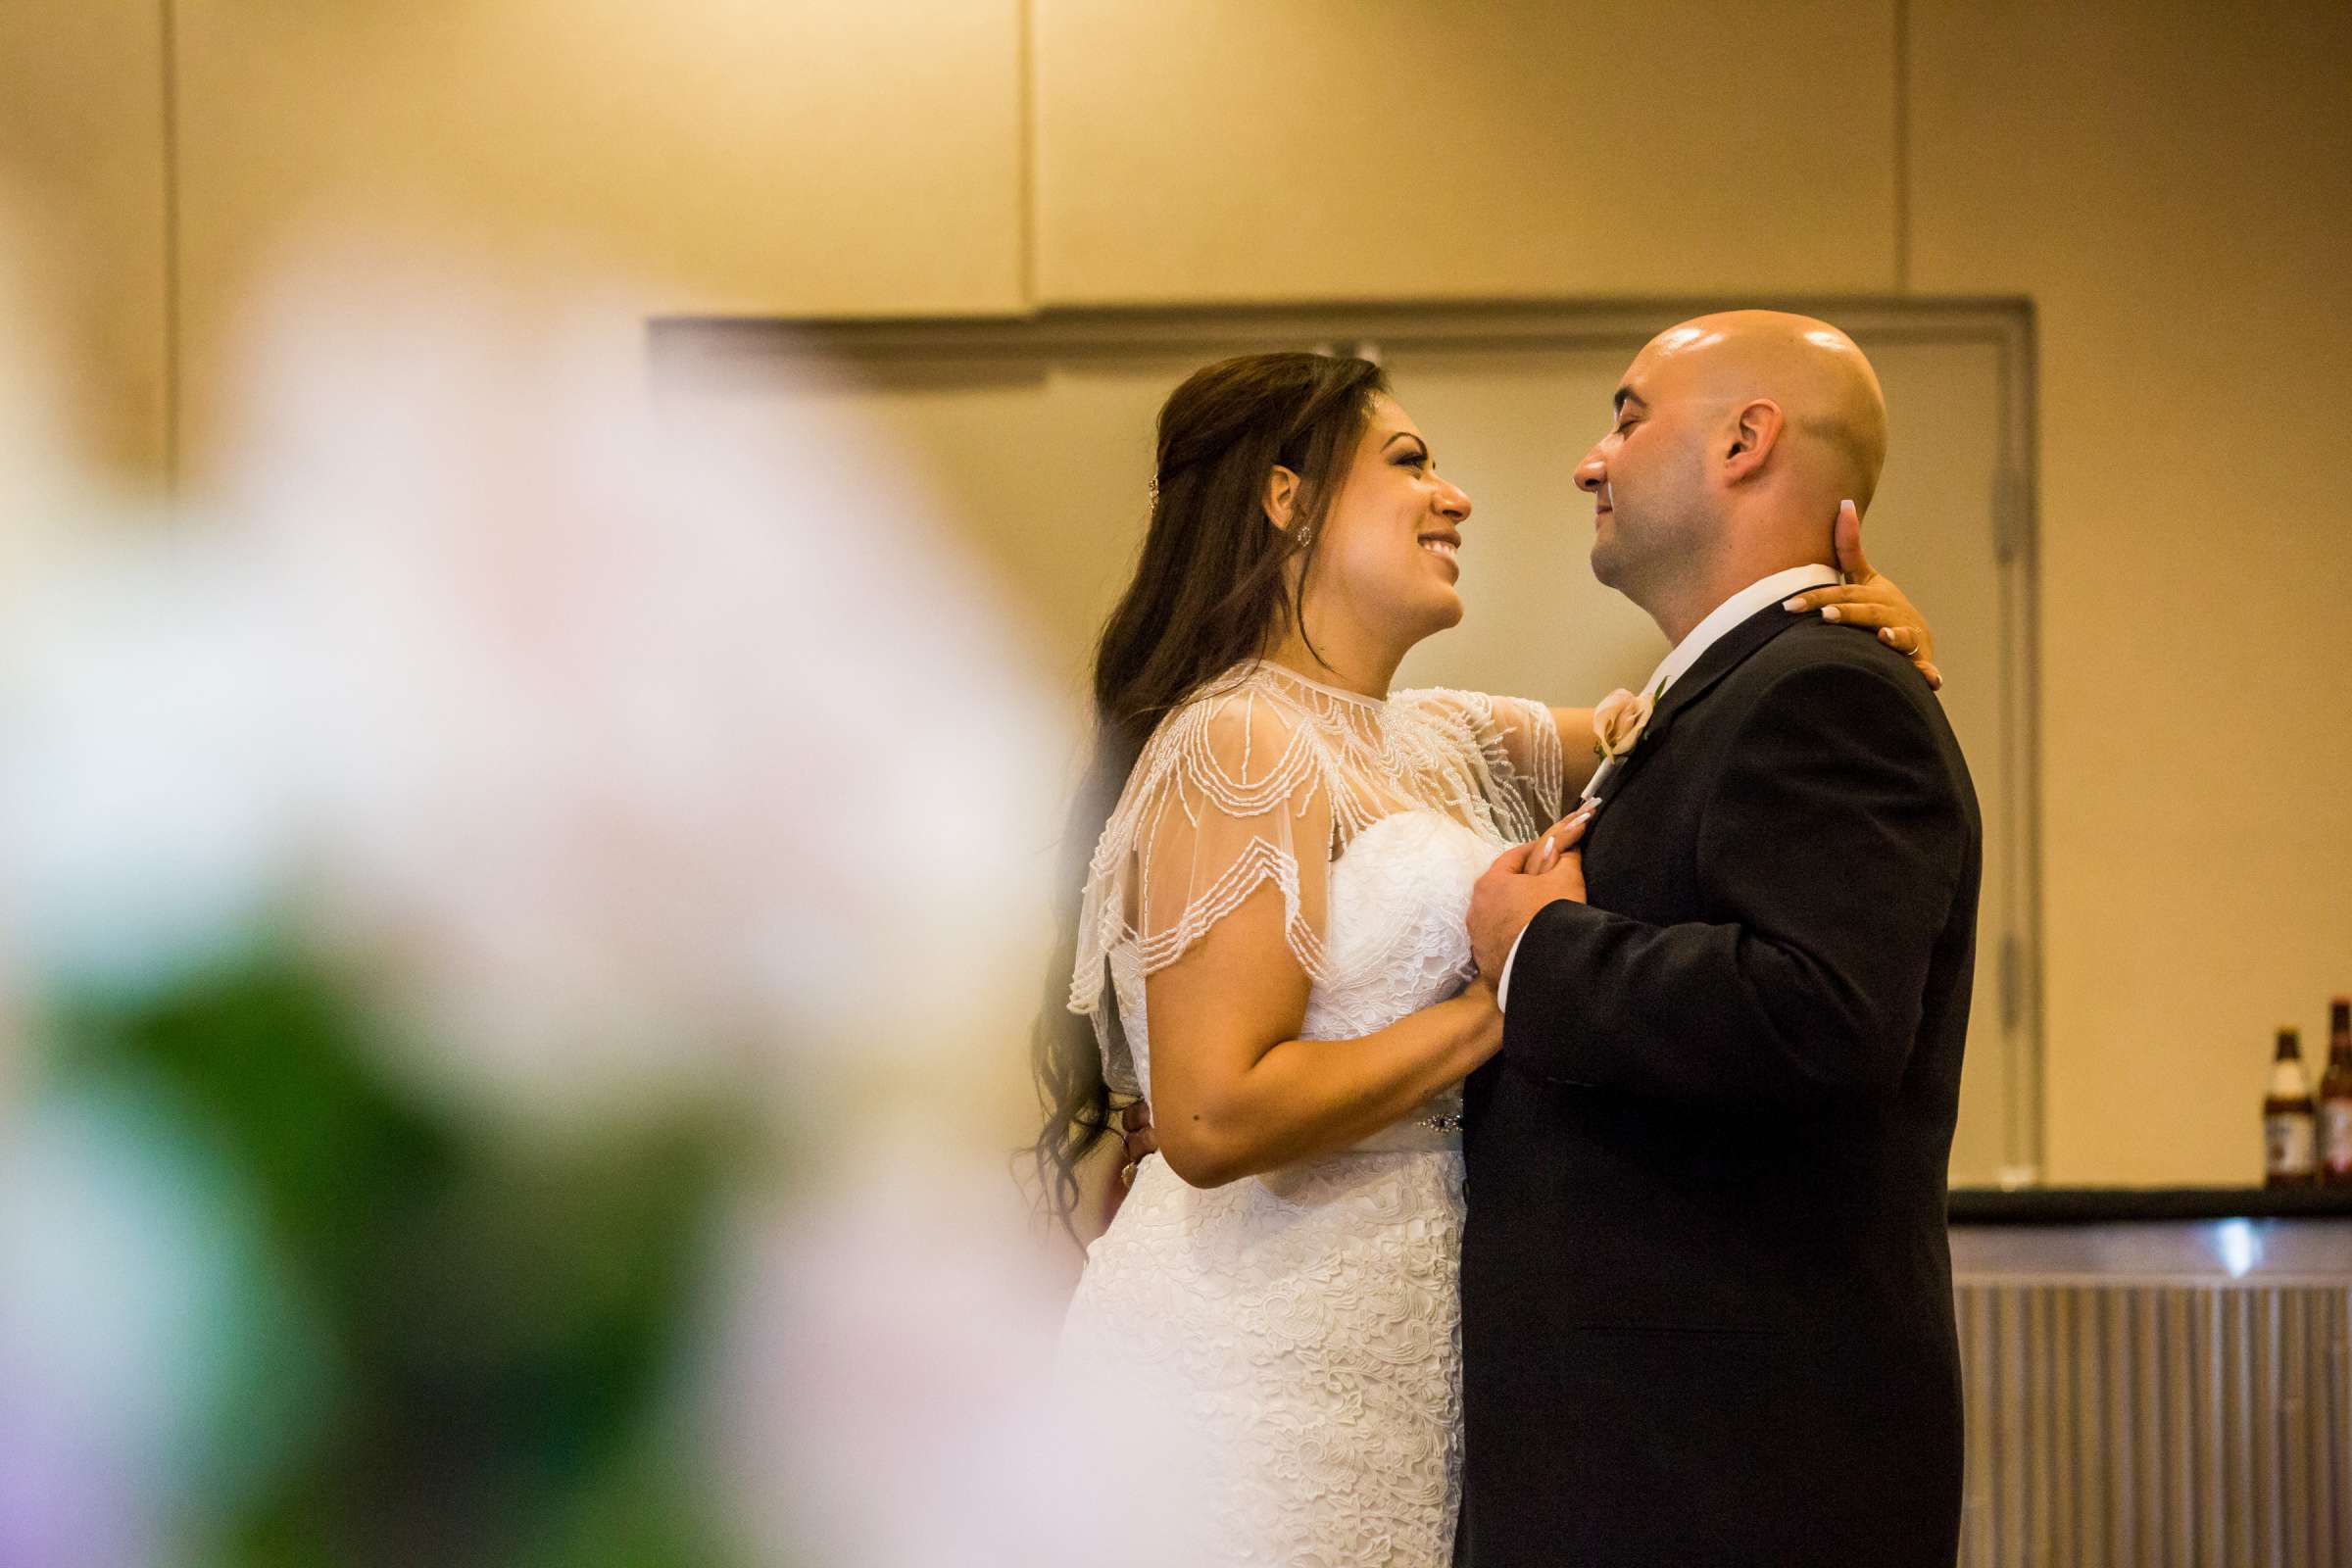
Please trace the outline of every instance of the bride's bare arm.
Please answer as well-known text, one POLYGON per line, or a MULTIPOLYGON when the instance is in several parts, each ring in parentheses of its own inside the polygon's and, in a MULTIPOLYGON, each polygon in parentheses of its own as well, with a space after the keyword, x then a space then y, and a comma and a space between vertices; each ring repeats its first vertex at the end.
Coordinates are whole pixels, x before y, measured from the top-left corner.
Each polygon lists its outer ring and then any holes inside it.
POLYGON ((1153 1120, 1162 1158, 1193 1187, 1213 1187, 1354 1144, 1405 1117, 1498 1051, 1503 1019, 1483 983, 1364 1037, 1335 1041, 1300 1040, 1310 981, 1284 942, 1284 906, 1278 889, 1267 884, 1217 924, 1184 956, 1147 980, 1153 1120))
POLYGON ((1590 781, 1599 760, 1595 747, 1592 708, 1555 708, 1549 710, 1560 740, 1563 773, 1564 803, 1574 801, 1590 781))

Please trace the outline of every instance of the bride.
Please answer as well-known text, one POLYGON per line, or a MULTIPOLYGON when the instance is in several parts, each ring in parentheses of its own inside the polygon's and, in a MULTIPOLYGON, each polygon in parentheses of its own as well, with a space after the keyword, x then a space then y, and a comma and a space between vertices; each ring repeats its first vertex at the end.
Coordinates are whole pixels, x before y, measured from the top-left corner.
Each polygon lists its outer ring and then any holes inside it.
MULTIPOLYGON (((1463 1200, 1458 1086, 1502 1041, 1493 988, 1475 977, 1463 922, 1472 883, 1501 849, 1542 833, 1592 771, 1592 710, 1459 691, 1389 689, 1408 650, 1462 618, 1456 559, 1472 501, 1439 472, 1429 444, 1368 361, 1287 352, 1229 359, 1192 374, 1161 409, 1152 515, 1137 571, 1103 630, 1094 663, 1099 746, 1079 831, 1095 843, 1074 936, 1070 1013, 1041 1038, 1040 1080, 1054 1107, 1037 1150, 1065 1221, 1077 1200, 1076 1163, 1109 1128, 1110 1094, 1148 1099, 1157 1134, 1107 1232, 1091 1246, 1062 1338, 1063 1378, 1116 1401, 1119 1444, 1147 1469, 1166 1511, 1148 1516, 1170 1561, 1326 1564, 1447 1564, 1461 1485, 1457 1265, 1463 1200)), ((1809 596, 1932 668, 1925 624, 1844 531, 1840 562, 1865 585, 1809 596)), ((1582 815, 1550 837, 1563 850, 1582 832, 1582 815)))

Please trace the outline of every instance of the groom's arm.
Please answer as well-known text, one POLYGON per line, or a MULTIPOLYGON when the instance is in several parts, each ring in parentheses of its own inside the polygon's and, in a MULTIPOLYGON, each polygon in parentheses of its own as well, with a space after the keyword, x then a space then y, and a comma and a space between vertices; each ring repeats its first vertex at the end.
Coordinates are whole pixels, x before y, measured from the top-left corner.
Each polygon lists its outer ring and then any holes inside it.
POLYGON ((1795 669, 1774 683, 1747 715, 1705 809, 1696 852, 1703 920, 1659 927, 1567 901, 1548 904, 1530 922, 1515 954, 1502 1055, 1520 1069, 1548 1082, 1608 1087, 1656 1097, 1800 1106, 1890 1092, 1899 1084, 1921 1013, 1926 973, 1966 861, 1970 814, 1927 717, 1895 682, 1899 673, 1837 659, 1795 669))

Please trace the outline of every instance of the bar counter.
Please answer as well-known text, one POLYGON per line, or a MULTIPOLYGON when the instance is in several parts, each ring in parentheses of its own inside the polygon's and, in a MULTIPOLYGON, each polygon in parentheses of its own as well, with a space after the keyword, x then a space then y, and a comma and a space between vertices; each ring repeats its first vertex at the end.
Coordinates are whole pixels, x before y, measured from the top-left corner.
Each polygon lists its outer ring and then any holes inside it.
POLYGON ((2304 1190, 2118 1189, 1953 1190, 1948 1210, 1968 1426, 1963 1565, 2271 1564, 2314 1568, 2352 1563, 2352 1188, 2304 1190))
POLYGON ((1955 1226, 1998 1226, 2280 1218, 2331 1218, 2352 1220, 2352 1183, 2328 1187, 2268 1189, 2217 1188, 2034 1188, 2011 1190, 1955 1187, 1949 1194, 1949 1221, 1955 1226))

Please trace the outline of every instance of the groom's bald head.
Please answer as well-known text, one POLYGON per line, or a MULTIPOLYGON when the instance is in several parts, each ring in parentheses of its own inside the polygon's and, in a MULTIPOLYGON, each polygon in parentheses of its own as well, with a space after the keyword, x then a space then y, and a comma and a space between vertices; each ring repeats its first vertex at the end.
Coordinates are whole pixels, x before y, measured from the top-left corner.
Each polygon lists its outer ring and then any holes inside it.
POLYGON ((1839 328, 1811 318, 1774 311, 1740 310, 1700 317, 1661 332, 1638 357, 1629 378, 1644 370, 1708 403, 1734 405, 1757 399, 1777 403, 1786 420, 1779 461, 1797 470, 1832 504, 1849 498, 1866 510, 1884 465, 1887 417, 1877 374, 1859 348, 1839 328))
POLYGON ((1698 317, 1658 334, 1637 356, 1616 395, 1614 426, 1578 466, 1577 483, 1595 498, 1594 573, 1672 627, 1766 575, 1798 564, 1834 563, 1833 528, 1841 499, 1867 509, 1882 469, 1887 440, 1885 408, 1877 376, 1853 341, 1828 322, 1784 313, 1748 310, 1698 317))

